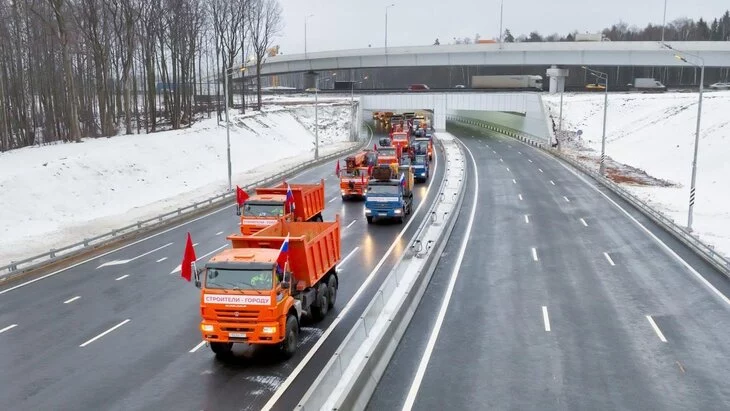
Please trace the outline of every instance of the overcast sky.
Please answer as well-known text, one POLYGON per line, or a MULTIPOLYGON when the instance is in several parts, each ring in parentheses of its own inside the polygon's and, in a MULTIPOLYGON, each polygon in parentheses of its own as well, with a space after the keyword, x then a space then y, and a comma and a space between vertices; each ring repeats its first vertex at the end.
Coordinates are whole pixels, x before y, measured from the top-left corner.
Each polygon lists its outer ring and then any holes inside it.
MULTIPOLYGON (((395 3, 388 11, 388 46, 431 45, 437 37, 442 44, 450 43, 454 37, 473 37, 477 32, 484 38, 498 37, 500 0, 280 0, 284 16, 284 29, 275 42, 284 54, 295 54, 304 52, 304 17, 313 14, 308 20, 307 51, 317 51, 369 47, 383 47, 385 35, 384 31, 385 6, 395 3)), ((504 28, 509 29, 515 36, 536 30, 545 36, 555 32, 566 34, 574 30, 594 32, 621 21, 642 27, 649 23, 662 24, 664 0, 613 0, 609 1, 563 0, 504 0, 504 28)), ((730 0, 667 0, 667 22, 680 17, 713 19, 722 15, 730 6, 730 0)))

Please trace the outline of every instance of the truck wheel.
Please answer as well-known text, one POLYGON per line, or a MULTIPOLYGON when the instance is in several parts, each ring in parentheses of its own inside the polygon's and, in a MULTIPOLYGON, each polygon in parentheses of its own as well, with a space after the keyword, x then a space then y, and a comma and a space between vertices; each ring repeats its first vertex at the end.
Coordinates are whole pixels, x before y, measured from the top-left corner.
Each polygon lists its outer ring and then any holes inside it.
POLYGON ((329 303, 329 307, 331 310, 334 306, 336 301, 337 291, 337 280, 335 276, 334 275, 330 275, 328 282, 328 289, 329 297, 328 301, 329 303))
POLYGON ((233 343, 211 342, 210 345, 212 351, 219 357, 224 357, 230 355, 232 351, 232 347, 233 343))
POLYGON ((311 309, 313 320, 316 322, 321 321, 325 317, 328 312, 329 305, 328 300, 328 291, 327 286, 323 283, 321 283, 318 288, 317 295, 317 305, 312 304, 312 311, 311 309))
POLYGON ((295 353, 297 349, 299 329, 297 319, 292 315, 288 315, 286 323, 286 331, 285 338, 281 346, 283 356, 287 359, 291 358, 295 353))
POLYGON ((371 224, 373 220, 373 217, 369 216, 367 217, 366 217, 368 225, 369 224, 371 224))

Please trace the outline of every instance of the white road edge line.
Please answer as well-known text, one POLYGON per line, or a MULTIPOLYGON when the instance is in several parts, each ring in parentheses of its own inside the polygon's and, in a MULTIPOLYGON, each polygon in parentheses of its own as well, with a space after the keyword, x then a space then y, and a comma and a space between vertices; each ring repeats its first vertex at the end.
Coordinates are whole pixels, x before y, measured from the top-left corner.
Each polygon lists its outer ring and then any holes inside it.
POLYGON ((119 281, 128 277, 130 276, 128 274, 124 274, 126 275, 123 275, 115 279, 115 281, 119 281))
POLYGON ((77 300, 81 298, 81 296, 75 296, 63 302, 63 304, 68 304, 77 300))
POLYGON ((525 223, 529 224, 529 217, 528 215, 524 215, 525 223))
POLYGON ((610 203, 622 212, 629 220, 633 222, 668 253, 672 257, 682 264, 689 272, 719 298, 730 307, 730 299, 721 292, 671 248, 621 206, 613 200, 613 199, 590 182, 584 177, 567 165, 562 163, 561 161, 555 160, 563 167, 582 181, 591 188, 600 194, 610 203))
POLYGON ((615 264, 611 257, 610 256, 607 252, 605 252, 603 253, 605 257, 611 266, 615 266, 615 264))
POLYGON ((586 227, 588 227, 588 225, 586 221, 582 218, 580 218, 581 223, 586 227))
POLYGON ((542 310, 544 323, 544 327, 546 332, 550 332, 551 330, 550 322, 549 317, 548 310, 546 306, 542 306, 542 310))
POLYGON ((4 333, 5 332, 18 326, 18 324, 12 324, 4 328, 0 329, 0 334, 4 333))
POLYGON ((342 259, 340 261, 337 265, 338 270, 341 266, 343 266, 346 261, 357 252, 360 248, 359 246, 356 246, 349 254, 342 259))
POLYGON ((535 247, 534 246, 531 250, 533 259, 534 261, 538 261, 537 251, 535 247))
POLYGON ((84 347, 95 341, 112 332, 118 328, 122 326, 131 321, 130 319, 127 319, 107 330, 87 341, 78 346, 80 347, 84 347))
POLYGON ((356 223, 357 220, 354 220, 345 227, 346 229, 349 228, 356 223))
POLYGON ((650 315, 646 315, 646 317, 649 322, 657 335, 662 342, 666 343, 667 341, 661 330, 660 330, 658 326, 650 315))
POLYGON ((470 213, 465 232, 463 236, 457 260, 453 268, 448 286, 432 331, 410 388, 404 405, 402 410, 409 411, 413 408, 414 403, 439 334, 445 317, 465 253, 472 228, 477 207, 477 203, 479 195, 479 178, 477 164, 471 151, 465 144, 463 146, 469 154, 474 170, 474 177, 475 181, 474 196, 470 213))
POLYGON ((201 347, 205 345, 206 341, 204 340, 202 341, 190 350, 189 349, 189 353, 193 353, 200 349, 201 347))
MULTIPOLYGON (((345 315, 352 307, 373 279, 377 272, 388 258, 408 228, 416 219, 411 217, 396 237, 381 259, 367 277, 360 285, 360 287, 350 299, 343 309, 339 313, 328 327, 316 341, 312 347, 285 380, 277 389, 269 400, 260 411, 270 411, 279 399, 294 381, 313 357, 345 315)), ((427 198, 433 184, 436 178, 430 180, 423 198, 427 198)), ((439 164, 438 160, 439 156, 434 156, 434 174, 436 176, 439 164)), ((416 209, 410 216, 416 216, 426 201, 421 201, 416 209)))

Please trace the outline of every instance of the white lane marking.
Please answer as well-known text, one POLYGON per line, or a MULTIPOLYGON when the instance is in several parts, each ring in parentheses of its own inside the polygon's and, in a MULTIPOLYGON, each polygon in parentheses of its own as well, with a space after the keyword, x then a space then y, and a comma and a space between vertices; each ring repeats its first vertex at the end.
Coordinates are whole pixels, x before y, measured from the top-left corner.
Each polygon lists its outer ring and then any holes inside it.
POLYGON ((540 168, 538 168, 538 169, 540 173, 544 173, 544 171, 540 168))
POLYGON ((203 346, 205 345, 206 341, 204 340, 202 341, 190 350, 189 349, 189 353, 193 353, 195 352, 203 346))
POLYGON ((225 232, 224 231, 220 231, 215 234, 216 235, 221 235, 225 232))
POLYGON ((509 173, 510 170, 509 167, 506 167, 506 169, 509 173))
POLYGON ((336 201, 338 197, 336 197, 332 198, 332 199, 327 202, 330 203, 331 203, 335 201, 335 199, 336 201))
POLYGON ((516 185, 516 180, 514 179, 512 179, 514 185, 515 183, 516 185))
POLYGON ((615 264, 611 257, 610 256, 607 252, 605 252, 603 253, 605 257, 611 266, 615 266, 615 264))
POLYGON ((346 229, 349 228, 356 223, 357 220, 354 220, 345 227, 346 229))
POLYGON ((730 299, 721 292, 671 248, 635 218, 627 211, 597 187, 587 180, 576 171, 559 161, 555 160, 562 166, 594 190, 600 194, 608 201, 621 211, 627 218, 633 222, 647 234, 651 238, 655 241, 671 256, 679 262, 697 279, 726 304, 730 307, 730 299))
POLYGON ((582 218, 580 218, 581 223, 586 227, 588 227, 588 225, 586 221, 582 218))
POLYGON ((451 277, 435 323, 412 383, 409 390, 405 403, 402 409, 405 411, 410 411, 414 404, 418 392, 424 376, 445 317, 466 250, 473 224, 479 195, 479 175, 477 165, 471 150, 465 145, 462 146, 466 149, 470 156, 475 175, 475 179, 474 197, 466 229, 463 235, 458 257, 451 273, 451 277))
POLYGON ((495 155, 496 153, 496 151, 494 150, 492 150, 495 155))
POLYGON ((666 343, 667 341, 661 330, 660 330, 658 326, 650 315, 646 315, 647 320, 649 321, 652 327, 659 338, 662 342, 666 343))
POLYGON ((126 275, 123 275, 115 279, 115 281, 119 281, 128 277, 130 276, 128 274, 124 274, 126 275))
POLYGON ((127 319, 100 334, 81 344, 79 347, 84 347, 95 341, 112 332, 122 326, 131 321, 130 319, 127 319))
POLYGON ((527 160, 531 163, 534 162, 530 159, 527 160))
POLYGON ((125 264, 143 257, 165 248, 175 244, 172 242, 164 245, 137 256, 133 258, 124 260, 117 260, 105 263, 97 267, 97 269, 107 266, 125 264))
POLYGON ((534 261, 538 261, 538 257, 536 248, 533 247, 531 250, 532 254, 532 257, 534 261))
POLYGON ((80 296, 75 296, 63 302, 63 304, 68 304, 77 300, 81 298, 80 296))
MULTIPOLYGON (((208 253, 207 253, 200 257, 196 259, 196 262, 198 262, 202 259, 213 254, 214 253, 220 250, 229 246, 229 244, 226 244, 222 246, 208 253)), ((179 264, 174 270, 169 273, 173 274, 181 271, 181 264, 179 264)))
POLYGON ((162 258, 157 260, 156 262, 159 263, 168 259, 168 257, 164 257, 162 258))
MULTIPOLYGON (((377 272, 388 258, 405 233, 408 228, 416 219, 410 217, 408 221, 396 237, 381 259, 360 285, 360 287, 355 293, 333 321, 286 379, 277 389, 269 400, 260 411, 269 411, 294 381, 313 357, 329 336, 362 294, 373 279, 377 272)), ((423 198, 416 209, 411 215, 415 217, 426 202, 425 199, 427 198, 433 184, 436 180, 434 177, 429 183, 423 198)), ((434 156, 434 176, 437 172, 439 164, 438 160, 439 156, 434 156)))
POLYGON ((524 215, 525 223, 529 224, 529 217, 528 215, 524 215))
POLYGON ((520 151, 518 151, 518 154, 522 155, 522 152, 520 151))
POLYGON ((518 194, 519 200, 523 200, 523 198, 521 194, 518 194))
POLYGON ((550 332, 551 330, 549 317, 548 310, 546 306, 542 306, 542 310, 544 323, 544 327, 546 332, 550 332))
POLYGON ((1 329, 0 330, 0 334, 1 334, 7 331, 16 327, 17 327, 18 324, 12 324, 8 326, 1 329))
POLYGON ((564 198, 566 202, 570 202, 570 200, 565 196, 562 197, 564 198))
POLYGON ((199 244, 200 243, 195 243, 194 242, 193 247, 197 247, 199 244))
POLYGON ((555 186, 555 182, 552 180, 550 180, 550 183, 555 186))
POLYGON ((500 158, 500 162, 503 162, 503 160, 504 159, 500 158))
POLYGON ((341 259, 337 266, 338 269, 345 264, 346 261, 353 255, 358 251, 359 251, 360 247, 358 246, 356 246, 345 258, 341 259))

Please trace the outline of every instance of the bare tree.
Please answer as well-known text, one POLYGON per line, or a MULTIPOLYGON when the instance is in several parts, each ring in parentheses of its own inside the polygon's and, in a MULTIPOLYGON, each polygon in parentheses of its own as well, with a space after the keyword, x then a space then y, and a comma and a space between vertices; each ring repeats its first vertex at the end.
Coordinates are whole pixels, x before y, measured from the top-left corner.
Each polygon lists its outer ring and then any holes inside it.
POLYGON ((68 139, 77 142, 81 139, 78 115, 78 103, 74 81, 74 76, 70 53, 69 52, 69 34, 66 22, 66 0, 47 0, 53 11, 56 23, 56 34, 61 46, 64 76, 65 105, 68 111, 67 117, 68 129, 68 139))
POLYGON ((278 0, 251 0, 250 13, 248 19, 248 30, 256 64, 257 94, 257 104, 259 111, 261 108, 262 95, 261 86, 261 67, 266 56, 268 48, 272 45, 273 40, 283 27, 282 20, 282 10, 278 0))

